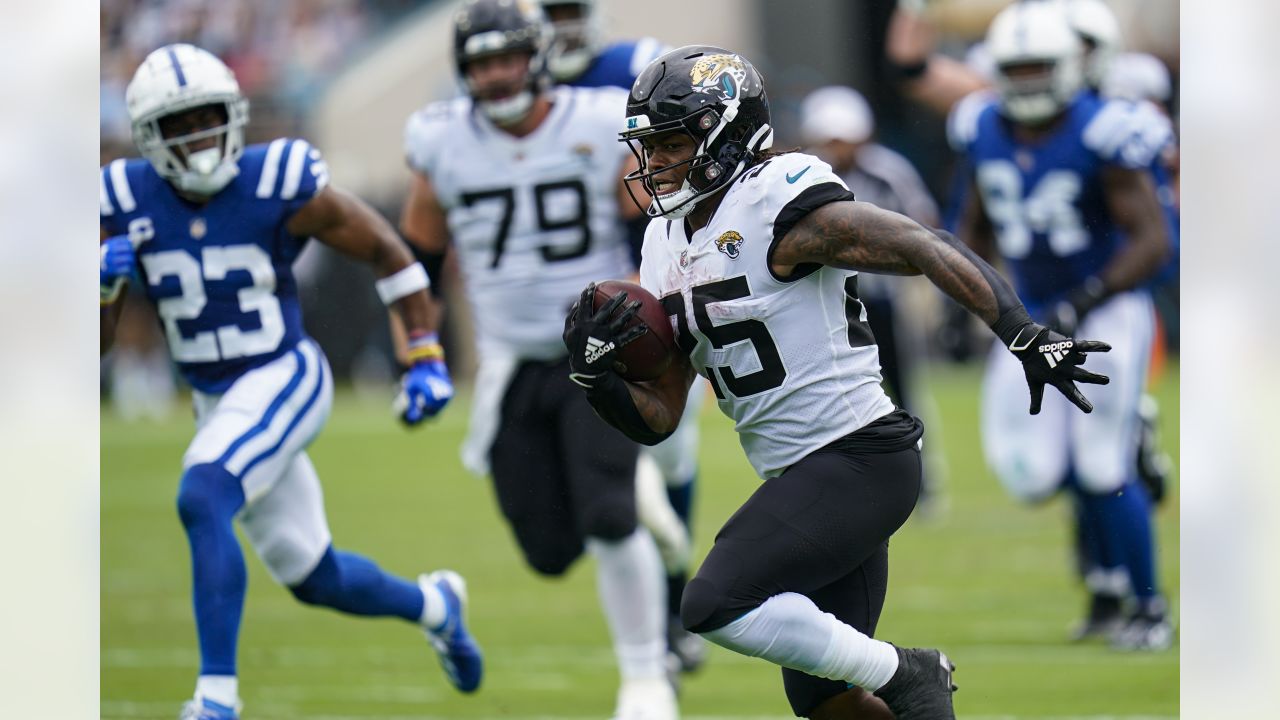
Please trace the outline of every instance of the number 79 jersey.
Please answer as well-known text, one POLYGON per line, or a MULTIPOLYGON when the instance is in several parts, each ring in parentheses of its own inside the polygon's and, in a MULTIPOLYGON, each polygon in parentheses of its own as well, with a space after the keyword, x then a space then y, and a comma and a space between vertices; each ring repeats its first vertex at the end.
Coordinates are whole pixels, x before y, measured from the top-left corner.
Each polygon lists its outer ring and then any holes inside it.
POLYGON ((789 278, 776 277, 769 266, 773 246, 808 212, 830 202, 854 198, 827 164, 808 154, 787 152, 750 169, 728 189, 708 225, 688 238, 684 222, 654 219, 647 228, 642 254, 641 285, 661 299, 671 318, 680 345, 695 369, 709 380, 721 410, 733 419, 749 461, 762 479, 776 476, 803 457, 891 412, 895 408, 882 390, 878 351, 857 292, 858 273, 824 265, 798 266, 789 278))
POLYGON ((519 139, 498 129, 476 111, 468 97, 434 104, 411 116, 406 127, 406 153, 410 168, 427 176, 446 215, 451 240, 458 255, 475 321, 477 339, 482 355, 492 350, 530 359, 553 359, 566 354, 561 337, 565 313, 589 282, 624 277, 633 272, 618 211, 619 178, 630 151, 616 137, 625 112, 626 92, 615 88, 585 88, 556 87, 551 112, 532 133, 519 139))
POLYGON ((172 358, 187 381, 198 391, 215 394, 225 391, 239 376, 288 352, 305 337, 292 265, 307 239, 290 236, 284 227, 288 219, 327 185, 329 174, 320 153, 304 140, 283 138, 247 147, 238 162, 239 174, 204 206, 187 202, 143 159, 117 159, 102 169, 100 179, 100 224, 109 235, 128 234, 136 247, 142 289, 158 311, 172 358))

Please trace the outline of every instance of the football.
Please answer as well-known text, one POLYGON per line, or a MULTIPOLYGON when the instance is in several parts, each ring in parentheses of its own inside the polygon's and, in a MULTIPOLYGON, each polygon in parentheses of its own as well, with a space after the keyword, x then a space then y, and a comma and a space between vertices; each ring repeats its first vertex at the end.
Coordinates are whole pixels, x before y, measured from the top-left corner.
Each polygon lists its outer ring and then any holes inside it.
POLYGON ((659 300, 638 284, 619 280, 609 280, 596 285, 593 309, 601 307, 619 292, 627 292, 627 297, 624 306, 637 299, 642 303, 639 311, 628 324, 628 328, 640 324, 647 325, 649 331, 619 350, 616 370, 625 379, 635 381, 653 380, 661 376, 671 362, 676 346, 674 335, 668 315, 659 300))

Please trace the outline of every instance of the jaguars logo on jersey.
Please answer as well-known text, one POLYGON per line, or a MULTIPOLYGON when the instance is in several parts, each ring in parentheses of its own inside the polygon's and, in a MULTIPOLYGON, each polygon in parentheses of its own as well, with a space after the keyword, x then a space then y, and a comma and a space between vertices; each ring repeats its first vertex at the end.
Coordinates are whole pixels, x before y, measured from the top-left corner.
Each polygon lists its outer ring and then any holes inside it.
POLYGON ((721 54, 705 56, 695 63, 691 71, 691 84, 694 91, 715 96, 720 101, 737 99, 741 87, 746 78, 746 69, 742 60, 737 55, 721 54))
POLYGON ((726 255, 731 259, 737 259, 740 254, 740 249, 744 240, 740 233, 730 230, 720 235, 715 241, 718 250, 726 255))

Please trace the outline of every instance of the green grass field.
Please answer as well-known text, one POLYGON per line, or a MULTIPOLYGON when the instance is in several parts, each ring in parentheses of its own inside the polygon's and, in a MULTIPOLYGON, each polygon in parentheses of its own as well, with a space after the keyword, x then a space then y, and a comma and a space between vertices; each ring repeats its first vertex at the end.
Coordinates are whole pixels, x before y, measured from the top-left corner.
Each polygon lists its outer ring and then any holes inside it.
MULTIPOLYGON (((587 558, 563 580, 544 581, 523 566, 487 484, 463 472, 456 454, 468 413, 462 400, 431 426, 409 433, 393 422, 387 406, 341 392, 329 423, 310 451, 321 476, 336 545, 370 555, 387 569, 408 576, 446 565, 469 579, 472 627, 486 650, 487 672, 482 690, 464 698, 449 687, 418 630, 398 621, 356 619, 298 605, 249 554, 249 594, 240 646, 241 691, 248 720, 371 718, 608 718, 617 678, 587 558)), ((888 602, 877 634, 898 643, 940 645, 958 663, 956 709, 962 719, 1028 718, 1153 720, 1178 717, 1178 649, 1157 654, 1117 654, 1100 644, 1072 645, 1065 641, 1067 628, 1083 609, 1082 594, 1069 572, 1067 508, 1061 500, 1031 510, 1013 503, 983 467, 977 434, 977 370, 938 368, 931 380, 943 426, 941 436, 949 466, 945 512, 933 520, 914 519, 894 537, 888 602)), ((101 711, 103 718, 173 718, 191 691, 199 664, 190 604, 187 545, 174 506, 181 455, 192 426, 181 414, 166 424, 123 424, 104 409, 102 424, 101 587, 101 711)), ((681 704, 685 719, 790 718, 776 667, 713 647, 707 667, 685 682, 681 704)), ((717 528, 757 485, 727 420, 709 403, 703 419, 702 474, 696 509, 698 552, 704 553, 717 528)), ((1175 490, 1158 513, 1161 577, 1177 615, 1178 498, 1175 490)), ((1158 382, 1166 447, 1177 456, 1178 373, 1175 365, 1158 382)))

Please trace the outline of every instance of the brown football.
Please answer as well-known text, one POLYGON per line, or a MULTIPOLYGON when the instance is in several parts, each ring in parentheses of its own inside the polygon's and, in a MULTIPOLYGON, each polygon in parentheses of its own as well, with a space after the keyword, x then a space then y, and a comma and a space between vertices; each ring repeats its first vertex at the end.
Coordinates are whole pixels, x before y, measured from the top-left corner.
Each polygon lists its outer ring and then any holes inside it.
POLYGON ((628 323, 627 328, 644 323, 650 330, 618 351, 616 369, 624 379, 636 381, 652 380, 661 376, 672 360, 676 344, 669 316, 659 300, 638 284, 619 280, 611 280, 597 284, 593 308, 599 308, 620 291, 628 294, 623 306, 639 299, 641 306, 635 317, 628 323))

